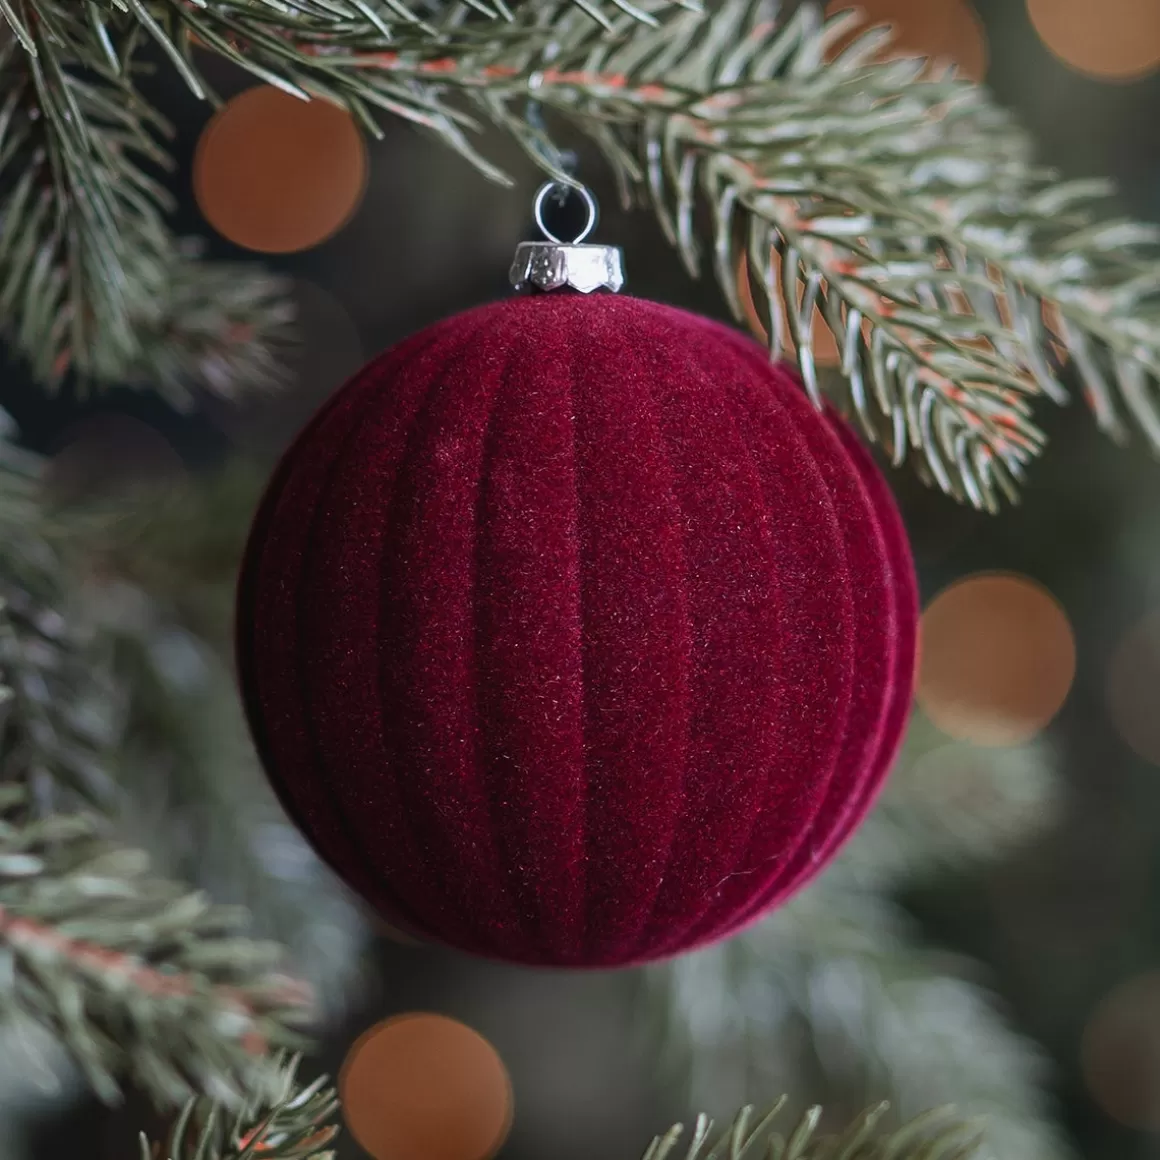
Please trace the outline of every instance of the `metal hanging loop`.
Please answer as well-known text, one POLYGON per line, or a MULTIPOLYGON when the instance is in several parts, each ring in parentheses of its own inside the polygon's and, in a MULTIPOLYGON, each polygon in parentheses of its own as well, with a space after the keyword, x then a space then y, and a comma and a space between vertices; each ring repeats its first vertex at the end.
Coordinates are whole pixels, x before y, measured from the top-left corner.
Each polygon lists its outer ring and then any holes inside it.
POLYGON ((536 196, 534 204, 534 217, 537 226, 548 240, 559 245, 579 245, 591 234, 598 220, 598 208, 594 197, 585 186, 568 184, 560 181, 552 180, 542 185, 536 196), (583 200, 587 211, 587 222, 577 236, 571 239, 560 238, 548 228, 543 217, 544 205, 550 194, 555 194, 561 205, 569 194, 575 194, 583 200))
POLYGON ((521 243, 517 249, 510 272, 510 282, 517 291, 539 293, 570 290, 588 294, 597 291, 618 292, 624 285, 623 257, 618 247, 583 243, 595 228, 598 217, 596 198, 583 185, 551 179, 539 188, 534 201, 534 219, 545 240, 521 243), (562 205, 573 193, 581 198, 587 210, 587 220, 577 236, 569 240, 558 237, 544 222, 544 210, 549 198, 554 196, 562 205))

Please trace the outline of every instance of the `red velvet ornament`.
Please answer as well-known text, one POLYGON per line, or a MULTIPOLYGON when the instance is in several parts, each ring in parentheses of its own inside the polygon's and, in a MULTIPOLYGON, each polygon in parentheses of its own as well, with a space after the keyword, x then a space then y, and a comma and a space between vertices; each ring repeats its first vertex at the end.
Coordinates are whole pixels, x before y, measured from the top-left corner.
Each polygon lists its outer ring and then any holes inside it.
POLYGON ((916 592, 907 541, 887 487, 863 447, 835 415, 818 416, 794 379, 739 333, 675 309, 631 298, 567 294, 506 300, 438 323, 372 362, 334 397, 289 450, 271 485, 251 536, 239 595, 239 665, 250 721, 269 774, 290 813, 335 870, 395 925, 473 953, 526 964, 597 967, 651 961, 729 935, 787 897, 822 868, 866 812, 897 750, 908 712, 915 662, 916 592))

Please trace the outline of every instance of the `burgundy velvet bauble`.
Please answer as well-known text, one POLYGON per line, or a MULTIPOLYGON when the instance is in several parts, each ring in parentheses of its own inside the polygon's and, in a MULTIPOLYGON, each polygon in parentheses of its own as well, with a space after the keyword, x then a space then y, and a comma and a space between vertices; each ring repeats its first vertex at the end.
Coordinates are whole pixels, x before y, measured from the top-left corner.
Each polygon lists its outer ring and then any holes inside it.
POLYGON ((563 294, 509 300, 448 319, 376 359, 339 392, 292 446, 272 482, 251 536, 239 595, 239 665, 250 721, 269 774, 286 807, 323 857, 394 925, 473 953, 531 965, 610 966, 658 959, 732 933, 798 889, 828 861, 868 808, 896 752, 908 711, 915 661, 916 595, 908 544, 888 490, 863 447, 837 417, 817 415, 795 380, 746 337, 678 310, 627 297, 563 294))

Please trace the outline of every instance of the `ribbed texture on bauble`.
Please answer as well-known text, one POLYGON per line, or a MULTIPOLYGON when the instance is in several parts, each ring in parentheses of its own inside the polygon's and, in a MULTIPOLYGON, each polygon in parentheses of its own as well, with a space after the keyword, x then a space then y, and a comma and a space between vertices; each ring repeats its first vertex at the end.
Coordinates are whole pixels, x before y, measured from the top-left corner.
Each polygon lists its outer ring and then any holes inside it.
POLYGON ((285 806, 324 859, 394 926, 481 956, 527 964, 597 968, 656 960, 733 933, 785 899, 823 868, 868 809, 893 759, 907 718, 915 664, 916 592, 907 541, 887 487, 864 448, 837 417, 815 413, 794 377, 735 331, 675 309, 627 297, 561 294, 509 300, 450 318, 381 355, 338 392, 292 446, 271 483, 249 542, 240 589, 237 656, 248 716, 268 773, 285 806))

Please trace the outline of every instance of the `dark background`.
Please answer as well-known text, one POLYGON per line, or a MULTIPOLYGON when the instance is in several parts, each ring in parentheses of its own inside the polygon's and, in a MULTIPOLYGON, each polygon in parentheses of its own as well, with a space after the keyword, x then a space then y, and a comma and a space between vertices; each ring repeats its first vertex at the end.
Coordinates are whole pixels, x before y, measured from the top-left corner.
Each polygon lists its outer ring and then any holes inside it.
MULTIPOLYGON (((982 873, 952 877, 908 900, 930 939, 981 959, 1014 1024, 1044 1045, 1054 1060, 1058 1113, 1082 1154, 1131 1160, 1160 1153, 1157 1137, 1117 1125, 1087 1090, 1079 1065, 1083 1032, 1097 1004, 1116 984, 1160 965, 1160 771, 1132 753, 1114 731, 1106 706, 1106 669, 1113 650, 1128 627, 1160 602, 1160 544, 1155 499, 1160 472, 1139 438, 1125 450, 1111 446, 1079 405, 1039 415, 1052 440, 1047 456, 1035 467, 1022 505, 993 520, 923 490, 905 471, 893 476, 910 529, 925 599, 960 575, 990 567, 1022 572, 1044 583, 1064 605, 1078 638, 1079 673, 1067 706, 1052 725, 1069 790, 1062 822, 1024 853, 982 873)), ((442 316, 504 293, 512 246, 531 232, 529 208, 537 179, 501 139, 492 148, 522 179, 514 191, 490 186, 461 160, 404 125, 387 125, 386 139, 371 146, 372 173, 358 218, 319 248, 272 263, 298 280, 304 349, 295 357, 295 386, 283 396, 236 409, 211 401, 192 414, 178 414, 149 394, 117 390, 84 400, 69 391, 47 399, 17 366, 6 366, 2 400, 34 448, 54 455, 101 418, 124 447, 128 470, 204 469, 237 452, 267 460, 320 401, 369 355, 442 316), (114 423, 108 417, 133 417, 157 435, 114 423)), ((330 1037, 322 1066, 333 1071, 356 1034, 391 1012, 422 1009, 444 1012, 474 1025, 496 1045, 513 1075, 518 1113, 505 1155, 512 1158, 609 1156, 632 1160, 651 1134, 688 1110, 658 1074, 646 1045, 627 1037, 629 991, 609 976, 550 975, 485 965, 383 939, 375 945, 376 977, 366 1002, 330 1037)), ((1111 174, 1119 182, 1123 210, 1147 220, 1160 219, 1160 77, 1124 84, 1092 81, 1068 69, 1044 50, 1017 0, 976 0, 991 44, 988 82, 998 100, 1016 111, 1042 145, 1042 157, 1068 175, 1111 174)), ((625 246, 631 292, 723 316, 715 286, 691 283, 648 215, 622 216, 597 161, 585 157, 583 171, 605 209, 599 236, 625 246)), ((88 1103, 47 1118, 36 1131, 38 1157, 129 1158, 142 1110, 108 1112, 88 1103)), ((189 233, 206 229, 189 194, 192 151, 209 112, 175 84, 159 84, 158 95, 177 125, 179 226, 189 233)), ((1154 1056, 1127 1060, 1125 1081, 1160 1086, 1160 1004, 1159 999, 1139 1011, 1154 1030, 1154 1056)), ((235 259, 253 257, 215 237, 210 253, 235 259)), ((249 83, 222 70, 217 79, 226 93, 249 83)), ((343 1155, 361 1154, 348 1140, 343 1155)))

